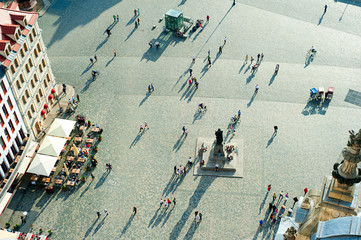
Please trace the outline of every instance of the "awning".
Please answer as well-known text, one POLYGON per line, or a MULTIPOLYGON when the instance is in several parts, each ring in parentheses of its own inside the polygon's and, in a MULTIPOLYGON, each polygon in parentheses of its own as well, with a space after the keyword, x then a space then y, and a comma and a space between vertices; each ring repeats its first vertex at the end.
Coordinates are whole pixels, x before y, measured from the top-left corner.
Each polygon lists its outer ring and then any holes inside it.
POLYGON ((17 240, 19 236, 19 233, 7 232, 9 231, 4 230, 0 230, 0 240, 17 240))
POLYGON ((38 154, 42 154, 52 156, 58 157, 60 154, 67 140, 68 139, 63 138, 48 136, 46 136, 40 147, 38 151, 38 154))
POLYGON ((74 121, 56 118, 52 124, 47 134, 47 135, 52 136, 62 137, 65 138, 69 137, 70 134, 73 129, 76 122, 74 121))
POLYGON ((21 162, 21 164, 18 170, 19 175, 20 174, 24 174, 26 171, 32 158, 30 157, 24 157, 24 158, 21 162))
POLYGON ((57 160, 57 157, 50 156, 39 154, 37 154, 34 158, 32 162, 27 171, 27 172, 44 176, 49 176, 57 160))

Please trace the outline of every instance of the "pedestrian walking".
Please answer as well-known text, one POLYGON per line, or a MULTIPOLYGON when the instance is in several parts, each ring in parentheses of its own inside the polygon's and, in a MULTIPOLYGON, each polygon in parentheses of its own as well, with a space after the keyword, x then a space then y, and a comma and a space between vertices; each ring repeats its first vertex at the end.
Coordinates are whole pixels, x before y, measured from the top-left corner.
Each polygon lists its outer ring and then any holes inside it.
POLYGON ((195 217, 198 215, 198 211, 195 211, 195 217))
POLYGON ((138 10, 134 9, 134 16, 137 16, 137 11, 138 10))
POLYGON ((104 209, 105 216, 109 215, 108 214, 108 213, 107 209, 104 209))
POLYGON ((307 187, 305 188, 304 189, 304 195, 306 195, 308 191, 307 187))
POLYGON ((328 6, 326 4, 324 7, 324 15, 326 13, 327 9, 328 6))
POLYGON ((168 203, 165 199, 163 202, 165 208, 169 207, 168 206, 168 203))
POLYGON ((157 40, 155 43, 157 50, 159 48, 160 44, 157 40))
POLYGON ((211 60, 212 59, 208 58, 208 67, 211 67, 211 60))
POLYGON ((183 134, 184 134, 186 129, 185 130, 185 126, 182 127, 183 134))
POLYGON ((192 78, 188 80, 189 86, 189 88, 192 84, 193 83, 192 78))
POLYGON ((272 186, 271 185, 270 183, 267 188, 268 193, 270 191, 272 186))
POLYGON ((146 121, 144 124, 144 130, 145 128, 149 129, 149 126, 146 121))
POLYGON ((258 62, 260 58, 260 54, 258 52, 257 57, 257 62, 258 62))
POLYGON ((189 71, 190 76, 192 76, 192 72, 193 72, 192 68, 190 68, 189 71))
POLYGON ((108 36, 109 38, 111 34, 111 31, 108 29, 107 28, 106 32, 108 36))
POLYGON ((26 223, 26 221, 24 217, 22 216, 20 216, 21 220, 22 223, 26 223))
POLYGON ((209 22, 210 17, 209 16, 208 14, 206 17, 207 22, 209 22))
POLYGON ((154 91, 154 85, 152 83, 150 84, 152 92, 154 91))
POLYGON ((137 18, 138 27, 140 24, 140 20, 141 19, 137 18))
POLYGON ((274 126, 274 133, 277 133, 278 129, 278 126, 274 126))
POLYGON ((199 83, 197 82, 195 82, 195 86, 197 90, 198 88, 199 83))
POLYGON ((194 65, 195 61, 195 56, 193 56, 192 58, 192 62, 194 65))
POLYGON ((292 209, 294 206, 298 201, 298 200, 297 196, 293 198, 294 203, 293 204, 292 209))
POLYGON ((222 53, 222 46, 220 46, 219 49, 219 53, 222 53))
POLYGON ((134 21, 135 27, 136 29, 138 26, 138 25, 137 21, 134 21))
POLYGON ((133 214, 136 215, 137 211, 137 209, 134 205, 133 207, 133 214))
POLYGON ((160 207, 162 207, 163 201, 163 199, 161 199, 160 202, 160 207))
MULTIPOLYGON (((262 218, 259 222, 259 227, 262 227, 263 223, 263 222, 262 218)), ((234 4, 233 3, 233 5, 234 5, 234 4)))
POLYGON ((277 220, 275 217, 272 221, 274 225, 275 223, 276 225, 277 220))
POLYGON ((288 193, 286 193, 285 196, 286 201, 287 201, 289 197, 288 193))
POLYGON ((117 22, 119 22, 119 15, 117 15, 117 22))
POLYGON ((148 85, 148 93, 151 93, 151 85, 148 85))
POLYGON ((272 206, 273 206, 272 202, 269 203, 268 211, 271 211, 272 210, 272 206))
POLYGON ((176 198, 174 198, 173 201, 174 207, 176 204, 176 198))
POLYGON ((276 192, 274 192, 273 195, 273 202, 277 197, 276 192))
POLYGON ((77 99, 77 102, 81 101, 80 100, 80 98, 78 94, 76 95, 77 99))
POLYGON ((261 60, 263 60, 264 55, 265 54, 261 53, 261 60))
POLYGON ((75 100, 74 96, 72 96, 72 100, 73 104, 75 104, 75 100))
POLYGON ((185 133, 184 131, 185 135, 186 138, 188 134, 188 129, 185 129, 185 133))
POLYGON ((248 59, 248 55, 246 55, 245 58, 245 63, 247 63, 248 59))
POLYGON ((94 59, 97 63, 97 57, 95 53, 94 58, 94 59))
POLYGON ((281 200, 284 196, 284 194, 282 190, 279 195, 279 199, 281 200))
POLYGON ((254 60, 254 59, 251 55, 251 65, 252 63, 254 60))
POLYGON ((174 174, 176 174, 177 168, 176 164, 174 167, 174 174))
POLYGON ((99 210, 97 210, 96 213, 97 213, 97 217, 100 218, 101 214, 99 210))
POLYGON ((196 222, 200 221, 200 216, 198 215, 195 216, 195 220, 196 222))
POLYGON ((238 119, 240 119, 241 115, 241 111, 239 109, 238 111, 238 119))
POLYGON ((228 38, 224 37, 224 46, 226 43, 227 39, 228 38))
POLYGON ((113 50, 114 56, 115 58, 116 56, 116 50, 115 49, 113 50))
POLYGON ((113 15, 113 19, 115 23, 116 21, 116 15, 113 15))
POLYGON ((140 129, 139 132, 142 132, 144 128, 142 127, 144 126, 140 125, 140 129))
POLYGON ((150 48, 152 48, 153 44, 153 42, 151 40, 149 43, 150 48))
POLYGON ((140 14, 140 9, 138 7, 137 12, 139 16, 140 14))
POLYGON ((258 84, 256 84, 255 89, 255 93, 258 93, 259 88, 258 84))
POLYGON ((93 181, 95 177, 91 172, 90 176, 91 174, 92 181, 93 181))
POLYGON ((167 203, 170 205, 171 205, 171 201, 168 197, 167 199, 167 203))
POLYGON ((94 63, 94 59, 92 58, 90 58, 91 65, 92 64, 94 63))

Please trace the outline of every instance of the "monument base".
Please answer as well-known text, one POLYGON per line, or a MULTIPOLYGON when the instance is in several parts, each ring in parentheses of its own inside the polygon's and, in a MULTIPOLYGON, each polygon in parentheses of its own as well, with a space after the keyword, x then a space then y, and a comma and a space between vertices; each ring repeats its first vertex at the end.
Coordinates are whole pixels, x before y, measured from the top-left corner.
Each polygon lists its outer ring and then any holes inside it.
POLYGON ((233 139, 224 146, 223 149, 219 149, 222 145, 216 145, 216 141, 212 138, 197 138, 196 147, 196 151, 197 161, 196 165, 194 169, 194 175, 201 176, 213 176, 226 177, 243 178, 243 140, 233 139), (234 145, 234 150, 230 155, 224 147, 234 145), (202 146, 207 148, 207 151, 200 151, 202 146), (232 160, 227 160, 227 155, 234 157, 232 160), (219 171, 216 172, 215 169, 217 163, 219 167, 219 171), (201 164, 202 160, 204 160, 204 164, 201 164))

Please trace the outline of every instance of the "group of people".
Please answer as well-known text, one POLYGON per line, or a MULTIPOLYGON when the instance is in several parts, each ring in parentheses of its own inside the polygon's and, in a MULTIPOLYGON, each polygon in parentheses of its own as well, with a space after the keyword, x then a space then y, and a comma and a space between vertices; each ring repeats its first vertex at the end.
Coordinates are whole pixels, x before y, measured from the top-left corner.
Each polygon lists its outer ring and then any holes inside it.
POLYGON ((173 201, 171 201, 168 197, 167 199, 161 199, 160 202, 160 207, 165 206, 163 207, 168 208, 172 203, 173 202, 174 206, 176 205, 176 198, 173 198, 173 201))
POLYGON ((140 126, 139 133, 143 132, 147 129, 149 129, 149 124, 148 126, 147 122, 144 122, 144 126, 141 124, 140 126))
POLYGON ((178 176, 182 174, 184 174, 184 176, 187 172, 187 167, 185 166, 180 165, 179 167, 175 166, 174 167, 174 174, 176 174, 178 176))

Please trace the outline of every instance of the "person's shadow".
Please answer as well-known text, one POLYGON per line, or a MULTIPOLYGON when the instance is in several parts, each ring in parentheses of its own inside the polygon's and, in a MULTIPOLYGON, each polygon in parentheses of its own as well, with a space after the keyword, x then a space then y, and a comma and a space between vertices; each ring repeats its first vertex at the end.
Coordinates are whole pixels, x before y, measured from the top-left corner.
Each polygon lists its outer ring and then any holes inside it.
POLYGON ((254 92, 254 93, 251 98, 248 104, 247 103, 247 108, 249 108, 252 104, 257 94, 257 92, 254 92))
POLYGON ((270 79, 268 86, 269 85, 270 86, 273 82, 275 78, 277 75, 275 72, 270 79))
POLYGON ((127 223, 124 227, 121 233, 120 237, 125 234, 127 230, 130 226, 132 222, 132 221, 134 218, 134 214, 132 214, 129 218, 127 223))
POLYGON ((319 21, 317 25, 320 25, 322 22, 323 18, 325 14, 325 11, 320 18, 319 21))
POLYGON ((272 143, 277 134, 278 133, 274 132, 273 133, 271 137, 268 141, 266 148, 268 148, 272 143))
POLYGON ((144 102, 148 99, 151 94, 150 92, 147 92, 146 95, 139 104, 139 107, 141 107, 144 102))

